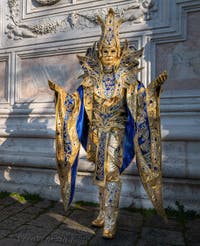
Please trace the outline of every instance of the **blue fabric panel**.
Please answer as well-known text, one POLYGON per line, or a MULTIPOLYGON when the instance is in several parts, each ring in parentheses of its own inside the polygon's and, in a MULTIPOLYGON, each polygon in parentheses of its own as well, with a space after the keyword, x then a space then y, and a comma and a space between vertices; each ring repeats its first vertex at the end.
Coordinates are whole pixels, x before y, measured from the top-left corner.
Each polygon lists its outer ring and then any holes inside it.
POLYGON ((70 206, 73 199, 75 190, 76 177, 77 171, 78 161, 79 151, 74 162, 71 169, 71 187, 70 198, 68 203, 68 207, 70 206))
POLYGON ((86 151, 87 147, 87 143, 89 127, 89 121, 86 113, 84 107, 84 95, 83 86, 79 86, 79 88, 77 90, 79 94, 81 102, 81 105, 79 115, 77 121, 76 127, 79 140, 86 151))
POLYGON ((96 175, 95 179, 101 181, 105 180, 104 179, 104 169, 105 155, 105 151, 106 151, 108 150, 105 150, 106 142, 106 133, 104 132, 102 132, 99 140, 99 147, 100 151, 98 151, 97 160, 97 164, 98 162, 96 169, 97 167, 96 173, 95 171, 96 175))
POLYGON ((135 124, 134 120, 131 115, 129 108, 127 106, 127 120, 125 128, 125 134, 123 148, 123 161, 122 166, 120 169, 120 173, 122 173, 128 166, 131 162, 134 157, 135 154, 134 149, 134 144, 135 128, 135 124))
MULTIPOLYGON (((77 90, 79 94, 81 102, 80 110, 77 121, 76 126, 76 128, 79 140, 86 151, 87 146, 87 142, 89 126, 88 121, 87 115, 84 108, 84 97, 83 88, 81 85, 77 90)), ((76 176, 78 163, 78 159, 79 153, 78 153, 74 162, 71 169, 71 188, 70 197, 69 201, 68 206, 69 207, 73 199, 75 190, 76 176)))

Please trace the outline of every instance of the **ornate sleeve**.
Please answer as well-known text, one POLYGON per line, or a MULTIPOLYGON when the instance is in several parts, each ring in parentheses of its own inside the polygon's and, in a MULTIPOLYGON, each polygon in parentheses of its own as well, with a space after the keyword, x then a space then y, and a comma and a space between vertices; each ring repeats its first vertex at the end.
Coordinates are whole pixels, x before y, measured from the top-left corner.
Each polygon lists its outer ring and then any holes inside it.
POLYGON ((135 123, 134 147, 136 158, 138 168, 142 183, 152 203, 158 214, 160 214, 165 220, 166 218, 165 211, 163 207, 162 196, 162 183, 161 160, 161 147, 160 124, 160 109, 159 107, 160 103, 159 99, 160 91, 160 87, 151 86, 146 89, 142 83, 138 82, 135 86, 136 87, 130 86, 127 92, 127 100, 128 106, 135 123))
POLYGON ((57 167, 60 183, 61 190, 61 194, 63 201, 65 209, 68 208, 72 200, 74 190, 75 180, 75 176, 73 176, 76 172, 76 168, 78 159, 78 155, 80 147, 80 143, 78 137, 76 126, 77 119, 79 114, 81 101, 80 103, 79 93, 77 91, 72 94, 67 94, 63 88, 51 81, 48 81, 50 87, 55 93, 56 122, 56 149, 57 167))

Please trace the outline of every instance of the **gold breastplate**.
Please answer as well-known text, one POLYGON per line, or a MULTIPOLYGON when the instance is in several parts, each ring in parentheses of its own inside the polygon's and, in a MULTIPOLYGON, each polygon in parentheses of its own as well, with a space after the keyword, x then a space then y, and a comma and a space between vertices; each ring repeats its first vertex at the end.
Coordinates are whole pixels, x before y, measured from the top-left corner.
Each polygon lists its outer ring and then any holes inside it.
POLYGON ((103 75, 102 79, 95 83, 94 88, 94 94, 95 94, 99 97, 108 100, 112 98, 119 97, 121 97, 123 88, 123 84, 121 79, 120 76, 113 74, 103 74, 103 75))
POLYGON ((93 111, 92 124, 94 127, 103 129, 108 132, 111 128, 124 128, 124 122, 126 121, 125 90, 125 88, 120 95, 106 99, 99 96, 95 93, 94 92, 93 105, 93 111))

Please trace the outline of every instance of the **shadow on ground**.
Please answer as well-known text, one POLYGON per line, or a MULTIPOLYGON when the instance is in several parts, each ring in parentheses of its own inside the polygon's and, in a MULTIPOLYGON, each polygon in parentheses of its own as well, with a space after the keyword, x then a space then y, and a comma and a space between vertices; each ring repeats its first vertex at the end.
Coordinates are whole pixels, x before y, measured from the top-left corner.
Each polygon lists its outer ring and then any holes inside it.
POLYGON ((65 213, 62 203, 48 200, 42 200, 35 196, 27 196, 27 198, 21 197, 16 194, 9 195, 5 193, 6 195, 0 197, 0 245, 13 246, 18 245, 22 246, 45 245, 55 246, 68 245, 78 246, 85 245, 99 246, 103 245, 116 246, 120 245, 127 246, 140 245, 138 246, 176 245, 195 246, 199 245, 200 239, 198 230, 200 227, 200 220, 199 216, 186 219, 184 225, 177 216, 169 216, 169 223, 165 224, 160 217, 153 213, 146 212, 145 210, 139 210, 133 209, 129 211, 128 209, 120 209, 120 214, 118 222, 116 239, 110 240, 102 239, 102 229, 94 228, 91 225, 91 221, 98 215, 97 207, 83 203, 79 204, 75 204, 65 213))

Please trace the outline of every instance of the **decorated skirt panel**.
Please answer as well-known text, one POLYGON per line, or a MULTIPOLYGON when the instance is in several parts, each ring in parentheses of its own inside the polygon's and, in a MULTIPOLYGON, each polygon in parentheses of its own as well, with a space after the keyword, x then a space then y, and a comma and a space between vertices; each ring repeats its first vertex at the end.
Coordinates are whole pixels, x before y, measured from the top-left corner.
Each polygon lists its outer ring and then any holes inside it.
POLYGON ((122 166, 123 152, 124 130, 125 129, 114 129, 109 132, 99 131, 99 141, 96 154, 95 166, 96 166, 95 170, 94 181, 95 183, 100 185, 105 184, 106 181, 117 181, 119 180, 120 172, 120 167, 122 166))

